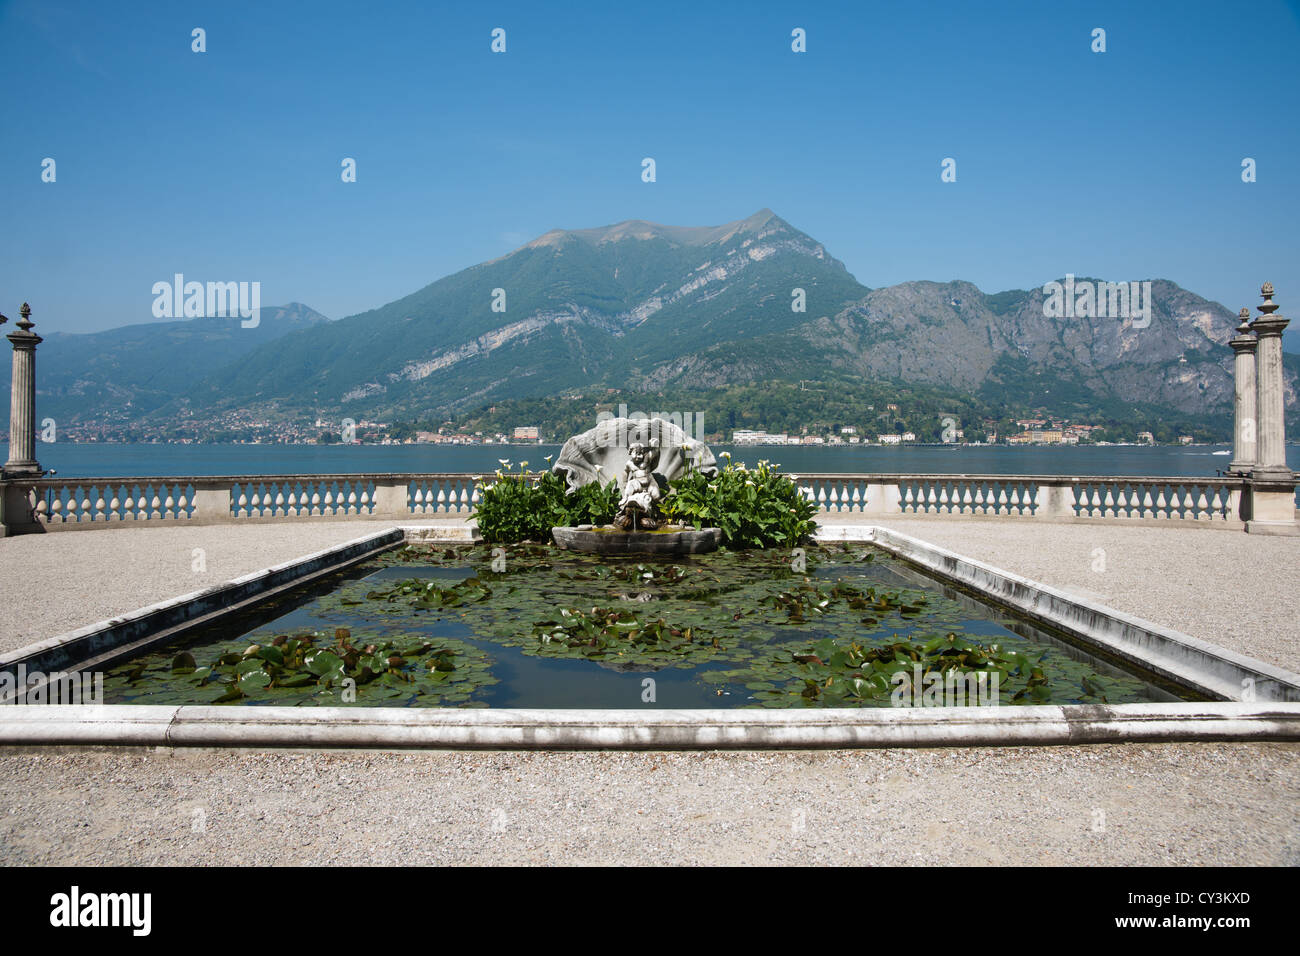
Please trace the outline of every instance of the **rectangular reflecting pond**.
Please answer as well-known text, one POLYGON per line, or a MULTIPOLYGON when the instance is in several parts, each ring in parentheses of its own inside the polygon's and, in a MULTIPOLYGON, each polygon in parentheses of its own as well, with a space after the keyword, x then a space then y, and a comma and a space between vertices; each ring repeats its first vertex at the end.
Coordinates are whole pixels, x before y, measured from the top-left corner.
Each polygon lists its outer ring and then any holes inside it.
POLYGON ((927 577, 868 544, 815 547, 794 551, 725 552, 669 559, 598 557, 533 544, 503 547, 406 545, 370 559, 344 572, 209 626, 198 635, 117 664, 105 672, 106 701, 119 704, 192 704, 564 708, 685 708, 1070 704, 1195 699, 1184 691, 1122 669, 1069 642, 927 577))

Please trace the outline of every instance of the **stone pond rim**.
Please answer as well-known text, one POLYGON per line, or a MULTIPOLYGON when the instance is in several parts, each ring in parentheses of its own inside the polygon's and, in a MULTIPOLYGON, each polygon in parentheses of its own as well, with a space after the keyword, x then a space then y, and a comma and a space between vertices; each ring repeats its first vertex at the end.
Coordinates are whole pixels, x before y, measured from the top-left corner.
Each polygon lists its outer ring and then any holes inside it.
POLYGON ((689 527, 665 526, 653 531, 625 531, 617 528, 584 525, 576 527, 552 527, 552 537, 559 548, 599 554, 658 554, 672 555, 705 553, 715 551, 721 542, 721 530, 717 528, 694 529, 689 527))

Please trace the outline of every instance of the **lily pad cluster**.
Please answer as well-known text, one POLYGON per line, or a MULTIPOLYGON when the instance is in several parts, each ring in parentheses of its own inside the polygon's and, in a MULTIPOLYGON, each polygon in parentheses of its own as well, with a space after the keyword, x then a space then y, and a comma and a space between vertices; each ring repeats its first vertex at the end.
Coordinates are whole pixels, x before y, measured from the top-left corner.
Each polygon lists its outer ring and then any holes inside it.
MULTIPOLYGON (((487 654, 457 639, 432 641, 415 636, 384 640, 364 636, 355 638, 349 628, 339 627, 331 638, 319 632, 276 635, 264 643, 251 643, 241 649, 222 649, 201 665, 192 650, 182 650, 167 662, 156 655, 136 661, 107 675, 106 681, 123 681, 128 685, 147 684, 165 670, 173 685, 178 682, 196 689, 210 689, 210 702, 314 703, 335 704, 415 701, 423 696, 435 704, 468 702, 473 692, 496 683, 487 654)), ((151 695, 150 702, 165 702, 151 695)))
MULTIPOLYGON (((471 577, 445 588, 436 581, 416 578, 400 580, 388 586, 371 590, 366 593, 364 600, 397 606, 391 609, 397 611, 408 608, 419 610, 441 610, 486 600, 492 596, 492 590, 477 577, 471 577)), ((354 598, 343 598, 341 603, 345 605, 359 605, 363 602, 354 598)))
POLYGON ((581 657, 596 661, 613 660, 620 663, 667 664, 696 663, 714 658, 720 647, 717 637, 696 632, 693 626, 676 626, 652 615, 639 615, 628 609, 592 607, 589 611, 567 608, 561 610, 557 619, 537 622, 532 628, 539 645, 539 653, 557 656, 581 657))
POLYGON ((803 624, 812 616, 825 614, 835 601, 843 601, 849 610, 869 612, 860 619, 862 624, 875 628, 885 616, 894 613, 904 619, 915 618, 925 607, 928 599, 923 593, 893 589, 859 588, 845 582, 838 582, 827 588, 813 583, 805 583, 777 594, 772 599, 774 608, 785 613, 787 623, 803 624))
MULTIPOLYGON (((912 706, 922 704, 927 688, 940 687, 938 704, 972 705, 986 703, 1010 704, 1047 703, 1053 695, 1045 670, 1046 652, 1026 653, 995 642, 985 644, 953 632, 872 646, 853 641, 843 645, 827 638, 798 652, 778 650, 768 659, 740 669, 708 672, 703 679, 713 683, 743 683, 761 704, 772 707, 891 705, 912 706), (943 688, 950 688, 945 698, 943 688)), ((1076 690, 1105 702, 1103 681, 1096 674, 1082 676, 1076 690)))

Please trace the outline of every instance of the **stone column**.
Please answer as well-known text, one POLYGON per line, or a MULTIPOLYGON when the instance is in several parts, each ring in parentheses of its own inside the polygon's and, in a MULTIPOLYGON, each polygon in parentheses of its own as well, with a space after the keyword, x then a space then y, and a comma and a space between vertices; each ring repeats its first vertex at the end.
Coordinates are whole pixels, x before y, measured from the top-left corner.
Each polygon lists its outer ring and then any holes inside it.
POLYGON ((1227 469, 1229 473, 1244 475, 1250 472, 1257 464, 1257 392, 1256 353, 1258 341, 1251 329, 1248 309, 1243 307, 1238 315, 1242 323, 1237 327, 1237 335, 1228 342, 1235 352, 1234 371, 1234 428, 1233 457, 1227 469))
POLYGON ((1265 303, 1258 307, 1262 314, 1253 324, 1258 337, 1258 375, 1257 382, 1259 426, 1258 430, 1257 467, 1252 471, 1256 478, 1290 478, 1292 474, 1285 462, 1284 409, 1284 386, 1281 336, 1290 320, 1272 314, 1279 308, 1272 300, 1274 290, 1271 283, 1265 283, 1260 291, 1265 303))
POLYGON ((24 477, 38 477, 44 473, 35 457, 36 422, 35 417, 35 348, 43 339, 32 331, 33 324, 29 318, 31 310, 25 302, 20 309, 21 320, 17 324, 18 330, 7 336, 13 347, 10 426, 9 424, 9 458, 4 467, 5 478, 24 477))
POLYGON ((1274 293, 1273 284, 1265 282, 1260 291, 1265 303, 1258 307, 1262 314, 1252 323, 1258 338, 1257 361, 1257 399, 1258 431, 1257 463, 1249 477, 1250 505, 1245 529, 1250 533, 1300 535, 1300 526, 1297 522, 1294 496, 1296 475, 1287 467, 1285 459, 1284 387, 1281 334, 1290 321, 1274 314, 1278 307, 1272 300, 1274 293))

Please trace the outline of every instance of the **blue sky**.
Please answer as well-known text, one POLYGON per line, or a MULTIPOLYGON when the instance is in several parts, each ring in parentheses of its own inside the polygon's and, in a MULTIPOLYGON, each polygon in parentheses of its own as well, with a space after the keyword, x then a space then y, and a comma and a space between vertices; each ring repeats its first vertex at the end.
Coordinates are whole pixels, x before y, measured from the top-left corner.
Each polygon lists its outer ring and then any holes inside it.
POLYGON ((0 4, 0 130, 0 309, 11 316, 30 299, 40 331, 86 331, 151 320, 152 284, 182 271, 189 279, 261 281, 263 306, 299 300, 335 318, 379 306, 456 270, 502 254, 551 228, 598 226, 634 217, 681 225, 712 225, 744 217, 765 206, 819 240, 869 287, 916 279, 969 279, 988 292, 1035 286, 1069 272, 1117 280, 1166 277, 1232 308, 1257 304, 1260 281, 1274 281, 1284 313, 1300 317, 1300 91, 1296 3, 1177 3, 637 4, 73 3, 15 0, 0 4), (358 182, 340 182, 342 158, 356 158, 358 182), (507 53, 489 51, 493 27, 507 30, 507 53), (1257 160, 1258 182, 1241 182, 1242 157, 1257 160), (807 53, 790 51, 792 28, 807 30, 807 53), (957 159, 957 182, 939 181, 944 157, 957 159), (644 156, 656 158, 657 183, 640 181, 644 156), (207 53, 191 52, 192 28, 207 30, 207 53), (57 160, 57 182, 40 182, 43 158, 57 160), (1106 29, 1106 53, 1090 51, 1093 28, 1106 29))

